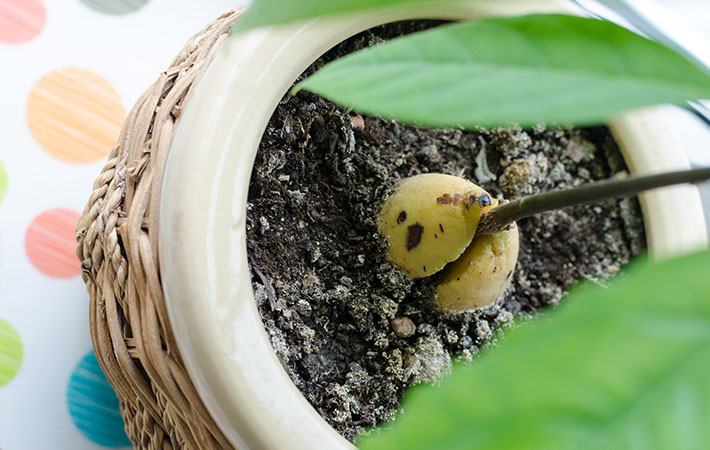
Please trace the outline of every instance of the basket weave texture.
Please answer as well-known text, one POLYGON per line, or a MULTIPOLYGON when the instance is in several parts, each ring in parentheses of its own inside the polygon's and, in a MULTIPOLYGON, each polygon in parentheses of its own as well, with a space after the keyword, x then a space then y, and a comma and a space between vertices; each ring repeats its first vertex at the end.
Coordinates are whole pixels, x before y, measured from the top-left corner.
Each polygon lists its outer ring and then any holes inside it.
POLYGON ((200 399, 181 358, 169 320, 161 286, 158 259, 158 227, 161 190, 166 161, 181 111, 189 100, 192 88, 221 48, 238 13, 232 12, 223 15, 191 39, 169 67, 139 99, 124 123, 117 145, 110 153, 106 164, 94 184, 92 193, 77 227, 78 253, 90 297, 90 322, 93 344, 99 363, 118 396, 127 434, 136 448, 154 450, 232 448, 200 399))

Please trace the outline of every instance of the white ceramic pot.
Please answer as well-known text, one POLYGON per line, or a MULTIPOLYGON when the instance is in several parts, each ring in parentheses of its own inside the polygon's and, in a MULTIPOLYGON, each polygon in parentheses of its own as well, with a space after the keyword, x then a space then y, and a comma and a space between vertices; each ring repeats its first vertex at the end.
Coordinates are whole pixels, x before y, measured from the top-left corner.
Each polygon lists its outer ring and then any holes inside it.
MULTIPOLYGON (((352 449, 311 407, 290 380, 272 350, 256 307, 247 264, 245 220, 248 185, 260 138, 278 102, 300 73, 331 47, 361 31, 388 22, 407 19, 469 19, 487 15, 507 15, 537 12, 572 12, 567 1, 479 0, 453 6, 436 3, 406 10, 392 8, 375 13, 257 30, 231 38, 203 76, 185 112, 170 153, 164 182, 160 221, 160 269, 169 315, 185 362, 202 398, 229 440, 240 449, 352 449)), ((650 251, 656 256, 680 253, 707 245, 705 223, 697 189, 685 186, 654 191, 641 196, 650 251)), ((632 172, 643 173, 689 167, 683 151, 674 138, 662 109, 653 109, 627 115, 610 124, 632 172)))

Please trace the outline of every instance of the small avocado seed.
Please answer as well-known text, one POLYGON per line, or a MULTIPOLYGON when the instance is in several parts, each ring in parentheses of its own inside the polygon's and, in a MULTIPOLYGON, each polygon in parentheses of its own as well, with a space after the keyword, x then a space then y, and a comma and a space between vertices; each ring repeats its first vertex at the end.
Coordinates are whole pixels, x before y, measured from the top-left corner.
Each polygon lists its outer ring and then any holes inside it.
POLYGON ((441 307, 452 310, 463 310, 481 308, 490 305, 502 295, 510 284, 517 260, 519 247, 519 238, 518 229, 515 225, 513 228, 494 234, 476 237, 460 258, 448 265, 440 274, 440 281, 436 288, 438 295, 437 304, 441 307))
POLYGON ((417 278, 429 276, 439 271, 448 263, 459 257, 470 243, 475 233, 479 220, 484 209, 479 200, 483 195, 490 197, 484 190, 469 181, 450 175, 433 173, 414 176, 401 181, 383 205, 377 222, 379 232, 388 239, 390 245, 388 255, 390 260, 412 278, 417 278))
POLYGON ((389 242, 388 256, 391 262, 401 269, 411 278, 430 276, 441 271, 437 289, 439 306, 451 310, 463 310, 480 308, 492 304, 509 286, 517 260, 519 245, 518 229, 514 224, 510 229, 494 234, 474 237, 482 214, 498 206, 498 201, 477 185, 458 177, 435 173, 414 176, 401 181, 384 204, 377 221, 379 231, 389 242))

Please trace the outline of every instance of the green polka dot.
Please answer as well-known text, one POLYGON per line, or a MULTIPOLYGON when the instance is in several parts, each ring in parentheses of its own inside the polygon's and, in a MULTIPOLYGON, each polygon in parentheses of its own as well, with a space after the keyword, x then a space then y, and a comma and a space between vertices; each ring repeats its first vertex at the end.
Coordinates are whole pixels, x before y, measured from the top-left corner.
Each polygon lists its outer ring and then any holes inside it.
POLYGON ((7 190, 9 181, 8 176, 8 174, 2 161, 0 161, 0 201, 1 203, 3 199, 7 190))
POLYGON ((23 346, 19 335, 9 322, 0 318, 0 388, 8 383, 16 374, 20 367, 23 355, 23 346))
POLYGON ((102 13, 114 15, 124 15, 136 11, 144 6, 150 0, 81 0, 85 5, 94 10, 102 13))

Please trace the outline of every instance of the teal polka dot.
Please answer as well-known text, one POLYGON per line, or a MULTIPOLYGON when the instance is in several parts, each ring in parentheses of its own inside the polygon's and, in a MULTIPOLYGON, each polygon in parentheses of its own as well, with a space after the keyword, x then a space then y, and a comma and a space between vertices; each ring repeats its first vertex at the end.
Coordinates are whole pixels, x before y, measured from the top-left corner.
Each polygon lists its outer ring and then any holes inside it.
POLYGON ((144 6, 150 0, 81 0, 85 5, 96 11, 107 14, 116 15, 124 15, 136 11, 144 6))
POLYGON ((119 401, 114 391, 102 371, 92 350, 75 367, 69 381, 67 392, 67 404, 72 420, 79 430, 89 439, 95 443, 107 447, 117 447, 130 446, 131 442, 125 433, 124 426, 119 408, 119 401))
POLYGON ((4 165, 0 160, 0 201, 1 203, 7 191, 9 181, 8 174, 4 165))
POLYGON ((23 354, 23 345, 20 336, 10 323, 0 317, 0 388, 8 383, 17 373, 21 365, 23 354))

